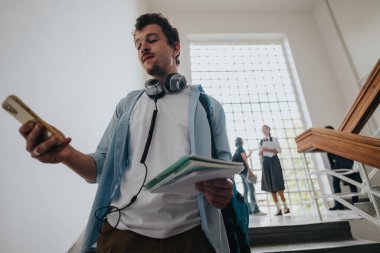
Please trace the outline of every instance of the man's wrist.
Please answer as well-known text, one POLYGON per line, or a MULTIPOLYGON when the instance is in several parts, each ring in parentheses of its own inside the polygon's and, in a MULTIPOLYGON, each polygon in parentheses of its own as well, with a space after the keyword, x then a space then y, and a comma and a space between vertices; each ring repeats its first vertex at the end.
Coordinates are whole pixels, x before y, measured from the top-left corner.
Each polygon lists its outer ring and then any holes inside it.
POLYGON ((65 163, 63 164, 68 165, 70 163, 70 159, 74 158, 73 157, 73 156, 75 149, 70 145, 68 145, 62 153, 62 163, 65 163))

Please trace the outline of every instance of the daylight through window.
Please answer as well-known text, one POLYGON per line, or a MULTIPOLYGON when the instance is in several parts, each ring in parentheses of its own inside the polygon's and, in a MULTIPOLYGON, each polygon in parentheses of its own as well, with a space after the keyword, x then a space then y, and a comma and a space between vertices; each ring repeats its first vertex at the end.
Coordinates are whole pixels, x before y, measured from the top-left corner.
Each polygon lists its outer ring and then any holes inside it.
MULTIPOLYGON (((232 154, 235 150, 234 141, 236 137, 243 137, 245 150, 255 149, 250 160, 252 167, 259 177, 259 182, 255 185, 258 204, 261 210, 271 215, 276 211, 270 195, 261 190, 261 166, 257 149, 259 141, 263 135, 261 130, 263 123, 272 127, 272 135, 278 137, 283 152, 279 156, 282 164, 286 188, 285 195, 290 208, 295 211, 312 205, 311 188, 307 179, 304 161, 301 154, 297 153, 294 138, 305 130, 291 75, 281 42, 255 44, 251 43, 213 43, 191 42, 190 47, 191 72, 192 84, 201 84, 206 93, 216 98, 223 106, 226 116, 228 136, 232 154)), ((309 167, 313 168, 312 161, 308 158, 309 167)), ((236 181, 240 182, 240 177, 236 176, 236 181)), ((238 185, 238 189, 242 192, 242 187, 238 185)))

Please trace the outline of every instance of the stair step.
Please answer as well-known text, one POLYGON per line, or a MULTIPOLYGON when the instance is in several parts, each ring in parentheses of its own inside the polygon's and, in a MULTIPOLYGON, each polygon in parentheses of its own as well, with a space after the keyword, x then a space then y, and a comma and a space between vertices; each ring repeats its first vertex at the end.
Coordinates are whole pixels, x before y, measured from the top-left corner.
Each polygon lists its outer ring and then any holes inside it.
MULTIPOLYGON (((360 209, 366 213, 374 217, 376 216, 376 213, 374 205, 376 202, 379 207, 380 207, 380 197, 379 197, 375 195, 374 197, 374 201, 375 203, 369 201, 369 199, 368 199, 365 201, 361 201, 354 204, 355 206, 356 207, 360 209)), ((372 190, 380 194, 380 186, 373 186, 372 190)))
POLYGON ((328 222, 308 224, 296 225, 281 226, 259 227, 254 227, 249 229, 249 233, 250 245, 259 246, 259 245, 268 244, 275 242, 279 244, 284 243, 316 242, 326 241, 337 240, 352 240, 352 234, 351 236, 350 226, 348 221, 336 221, 332 222, 328 222))
POLYGON ((264 252, 268 253, 285 252, 296 252, 319 253, 323 252, 328 253, 358 253, 356 252, 365 253, 380 253, 380 243, 366 240, 359 240, 353 239, 351 240, 330 241, 320 242, 296 243, 277 244, 263 245, 251 247, 251 253, 260 253, 264 252))
POLYGON ((374 204, 370 202, 358 202, 354 204, 355 206, 356 207, 363 211, 364 212, 372 216, 375 216, 376 214, 375 207, 374 209, 374 204))

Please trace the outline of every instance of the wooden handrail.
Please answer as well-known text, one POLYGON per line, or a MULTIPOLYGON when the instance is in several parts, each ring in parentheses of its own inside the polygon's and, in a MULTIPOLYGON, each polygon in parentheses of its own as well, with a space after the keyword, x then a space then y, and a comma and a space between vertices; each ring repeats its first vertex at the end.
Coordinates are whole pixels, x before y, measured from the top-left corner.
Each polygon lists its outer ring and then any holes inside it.
POLYGON ((331 153, 372 166, 376 168, 380 169, 380 139, 348 133, 322 128, 310 128, 295 138, 295 142, 296 140, 298 152, 320 152, 322 151, 331 153))
POLYGON ((339 127, 338 131, 349 133, 359 133, 373 113, 376 109, 380 102, 380 57, 368 78, 367 78, 366 82, 361 89, 357 97, 350 108, 339 127))
POLYGON ((337 131, 323 128, 312 128, 307 130, 295 138, 297 146, 298 152, 317 152, 323 151, 331 153, 372 166, 376 168, 380 169, 380 139, 358 135, 368 120, 376 109, 380 102, 380 58, 367 80, 365 84, 361 89, 357 97, 344 118, 337 131))

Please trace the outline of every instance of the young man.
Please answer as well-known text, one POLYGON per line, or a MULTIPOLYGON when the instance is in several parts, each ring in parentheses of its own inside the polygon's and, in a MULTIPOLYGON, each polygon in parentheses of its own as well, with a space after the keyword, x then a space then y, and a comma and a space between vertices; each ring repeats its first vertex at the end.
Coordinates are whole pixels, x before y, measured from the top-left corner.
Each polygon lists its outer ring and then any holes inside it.
MULTIPOLYGON (((20 128, 20 132, 27 140, 27 149, 35 159, 47 163, 63 163, 72 169, 87 181, 99 183, 97 192, 87 227, 81 252, 87 252, 96 242, 98 252, 200 252, 230 252, 220 209, 228 205, 233 193, 233 185, 231 179, 218 179, 197 183, 196 187, 201 194, 189 197, 172 194, 154 194, 143 189, 142 185, 184 155, 195 154, 211 157, 211 141, 210 130, 205 111, 198 100, 200 93, 198 87, 188 86, 178 92, 167 92, 158 99, 151 99, 145 90, 133 91, 120 101, 95 153, 88 155, 80 152, 70 145, 70 137, 61 144, 54 136, 40 143, 40 137, 43 129, 39 124, 27 123, 20 128), (154 108, 158 110, 157 117, 148 154, 144 163, 142 158, 154 108)), ((160 14, 151 13, 140 16, 136 21, 134 39, 138 56, 144 70, 164 88, 164 84, 169 74, 177 72, 179 62, 180 46, 178 31, 160 14)), ((231 156, 226 133, 224 112, 220 104, 210 97, 210 106, 212 113, 212 127, 218 159, 230 160, 231 156)))

